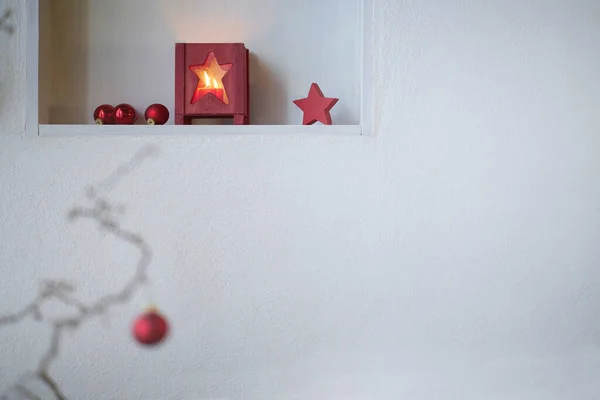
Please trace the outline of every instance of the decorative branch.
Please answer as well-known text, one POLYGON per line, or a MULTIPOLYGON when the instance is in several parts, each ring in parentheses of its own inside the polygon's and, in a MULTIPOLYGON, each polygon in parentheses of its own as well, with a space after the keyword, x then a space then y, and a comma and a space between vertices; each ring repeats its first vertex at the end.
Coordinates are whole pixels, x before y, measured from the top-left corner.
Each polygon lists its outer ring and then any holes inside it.
POLYGON ((0 400, 10 400, 13 394, 32 400, 40 399, 26 386, 29 381, 36 380, 44 384, 53 394, 56 400, 67 400, 64 392, 52 377, 50 371, 53 364, 60 356, 61 346, 65 338, 65 332, 79 328, 86 321, 104 314, 112 307, 127 303, 138 289, 147 282, 146 270, 151 260, 151 250, 142 236, 125 229, 115 220, 120 208, 115 206, 105 198, 101 197, 99 193, 109 191, 126 175, 132 172, 146 158, 154 153, 154 148, 149 147, 140 152, 129 162, 122 165, 106 180, 88 189, 87 194, 91 205, 87 207, 73 207, 68 214, 69 220, 88 219, 97 223, 99 228, 104 230, 123 242, 136 248, 140 255, 136 265, 134 274, 120 290, 103 296, 90 304, 86 304, 75 297, 75 287, 62 280, 49 280, 43 282, 36 298, 20 310, 8 315, 0 316, 0 327, 18 323, 30 317, 36 320, 47 322, 51 328, 49 347, 41 356, 36 370, 24 374, 15 384, 0 395, 0 400), (77 311, 75 316, 50 320, 43 315, 42 306, 51 300, 55 300, 69 306, 74 307, 77 311))
POLYGON ((11 9, 7 9, 0 17, 0 30, 10 35, 14 34, 14 27, 11 23, 10 25, 10 20, 12 16, 12 11, 11 9))

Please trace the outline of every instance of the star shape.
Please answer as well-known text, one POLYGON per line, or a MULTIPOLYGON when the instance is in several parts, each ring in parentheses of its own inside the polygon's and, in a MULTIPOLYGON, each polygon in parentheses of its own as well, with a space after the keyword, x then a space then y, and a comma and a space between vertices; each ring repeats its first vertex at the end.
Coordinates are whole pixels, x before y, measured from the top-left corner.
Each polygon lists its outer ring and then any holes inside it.
POLYGON ((192 65, 188 67, 198 78, 198 83, 190 104, 193 104, 197 102, 202 98, 210 93, 215 94, 212 89, 221 89, 223 94, 222 100, 224 104, 229 104, 227 93, 223 84, 222 80, 232 66, 234 64, 219 64, 215 56, 214 52, 210 51, 204 63, 200 65, 192 65))
POLYGON ((310 125, 319 121, 327 126, 332 124, 331 116, 329 112, 334 105, 338 102, 339 98, 328 98, 324 96, 320 88, 316 83, 312 83, 307 97, 293 101, 303 112, 303 125, 310 125))

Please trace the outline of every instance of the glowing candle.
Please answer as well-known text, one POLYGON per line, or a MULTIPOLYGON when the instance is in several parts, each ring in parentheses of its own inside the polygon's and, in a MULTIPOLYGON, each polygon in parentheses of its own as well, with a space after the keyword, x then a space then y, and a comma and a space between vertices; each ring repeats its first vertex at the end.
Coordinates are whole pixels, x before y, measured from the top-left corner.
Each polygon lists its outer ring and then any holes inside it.
POLYGON ((219 64, 216 59, 213 52, 209 52, 206 61, 200 65, 192 65, 188 68, 198 77, 198 84, 190 103, 193 104, 195 103, 208 94, 212 94, 219 100, 225 104, 229 104, 229 100, 223 84, 222 79, 227 72, 231 67, 232 64, 219 64))

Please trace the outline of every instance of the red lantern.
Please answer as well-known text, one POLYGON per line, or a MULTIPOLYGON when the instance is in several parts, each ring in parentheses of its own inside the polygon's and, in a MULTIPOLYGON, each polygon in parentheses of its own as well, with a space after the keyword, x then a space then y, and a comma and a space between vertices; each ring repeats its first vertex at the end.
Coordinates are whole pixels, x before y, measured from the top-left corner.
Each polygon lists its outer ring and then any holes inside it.
POLYGON ((174 121, 175 125, 191 125, 193 120, 199 118, 233 118, 233 125, 249 125, 249 52, 243 43, 176 43, 175 50, 175 90, 174 121))
POLYGON ((134 321, 133 328, 133 334, 135 338, 140 344, 147 345, 155 345, 163 341, 167 334, 169 329, 168 324, 164 316, 162 316, 155 308, 151 308, 141 315, 134 321))
POLYGON ((137 114, 135 109, 131 105, 127 104, 120 104, 115 107, 114 115, 114 119, 117 124, 130 125, 135 123, 137 118, 137 114))
POLYGON ((106 124, 115 124, 114 117, 114 107, 108 104, 104 104, 97 107, 95 110, 93 115, 95 123, 99 125, 106 124))
POLYGON ((168 121, 169 117, 169 110, 164 105, 160 104, 152 104, 146 109, 145 114, 145 119, 148 125, 164 125, 168 121))

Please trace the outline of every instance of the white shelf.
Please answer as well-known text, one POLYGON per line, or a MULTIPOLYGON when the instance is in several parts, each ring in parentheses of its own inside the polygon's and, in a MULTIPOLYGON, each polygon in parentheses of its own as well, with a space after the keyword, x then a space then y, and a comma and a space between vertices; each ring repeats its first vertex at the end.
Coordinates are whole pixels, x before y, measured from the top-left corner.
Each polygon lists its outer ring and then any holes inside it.
POLYGON ((361 125, 236 125, 164 125, 160 126, 142 125, 39 125, 39 136, 84 136, 95 137, 100 136, 123 137, 156 136, 174 136, 227 135, 305 135, 309 136, 330 135, 362 135, 361 125))
POLYGON ((119 2, 119 7, 105 7, 104 2, 81 0, 64 3, 60 0, 26 0, 27 8, 26 72, 27 80, 27 133, 34 136, 49 136, 230 135, 292 134, 323 135, 369 135, 373 134, 372 53, 373 29, 373 0, 312 0, 300 3, 279 2, 273 10, 271 1, 230 0, 213 4, 213 17, 201 25, 188 8, 190 2, 182 2, 180 7, 173 7, 170 0, 158 0, 155 7, 139 11, 131 0, 111 0, 107 3, 119 2), (100 104, 131 103, 141 115, 148 104, 158 102, 166 105, 173 114, 174 68, 174 42, 247 42, 251 54, 250 71, 251 121, 259 125, 242 126, 224 125, 199 125, 185 126, 169 125, 150 127, 144 125, 126 126, 94 126, 91 116, 94 107, 100 104), (293 126, 302 120, 302 113, 292 105, 292 100, 305 96, 312 81, 318 82, 326 96, 339 97, 340 101, 332 111, 334 125, 293 126), (315 16, 312 9, 318 4, 322 12, 315 16), (149 85, 150 76, 162 77, 149 85), (147 25, 152 31, 142 31, 147 25), (129 70, 137 73, 122 74, 129 70))

